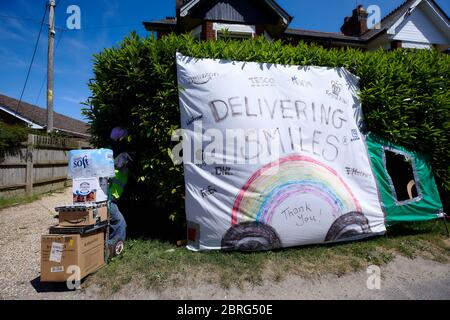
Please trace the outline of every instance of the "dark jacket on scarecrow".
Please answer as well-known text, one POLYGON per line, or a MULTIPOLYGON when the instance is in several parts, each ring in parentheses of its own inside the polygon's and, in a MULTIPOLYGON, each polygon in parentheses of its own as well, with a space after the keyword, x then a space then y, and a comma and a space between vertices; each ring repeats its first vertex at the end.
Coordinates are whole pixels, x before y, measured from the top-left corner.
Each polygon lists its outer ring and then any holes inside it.
MULTIPOLYGON (((110 210, 110 233, 108 241, 108 246, 115 247, 118 242, 123 242, 126 237, 126 222, 118 207, 118 202, 123 193, 126 184, 128 180, 128 170, 127 165, 131 158, 126 152, 122 152, 114 159, 115 171, 115 177, 110 180, 109 189, 109 193, 111 197, 110 210)), ((127 130, 117 127, 112 130, 110 138, 114 141, 119 142, 127 137, 127 130)))

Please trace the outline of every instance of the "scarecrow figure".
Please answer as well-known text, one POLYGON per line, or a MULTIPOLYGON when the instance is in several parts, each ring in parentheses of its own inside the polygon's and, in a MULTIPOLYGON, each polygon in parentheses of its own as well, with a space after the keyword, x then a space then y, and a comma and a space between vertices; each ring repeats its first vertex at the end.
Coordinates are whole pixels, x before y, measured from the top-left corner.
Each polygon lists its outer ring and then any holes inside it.
MULTIPOLYGON (((110 231, 108 243, 110 250, 111 256, 115 256, 119 254, 123 251, 124 243, 126 236, 126 222, 118 207, 118 203, 120 198, 123 193, 126 184, 128 180, 128 170, 127 166, 131 158, 126 152, 122 152, 114 159, 115 173, 115 177, 110 179, 109 183, 110 207, 110 231)), ((110 137, 117 145, 117 149, 120 150, 120 142, 128 136, 127 130, 117 127, 112 130, 110 137)))

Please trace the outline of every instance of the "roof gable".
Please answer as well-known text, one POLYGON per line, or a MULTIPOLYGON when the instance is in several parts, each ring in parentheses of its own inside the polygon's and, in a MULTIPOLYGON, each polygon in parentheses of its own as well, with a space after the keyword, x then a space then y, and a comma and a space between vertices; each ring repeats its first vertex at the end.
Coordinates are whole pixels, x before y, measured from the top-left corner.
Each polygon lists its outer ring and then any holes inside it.
POLYGON ((439 27, 438 17, 432 15, 426 7, 426 0, 412 10, 397 24, 392 27, 388 30, 388 34, 394 34, 393 39, 397 40, 412 41, 434 44, 446 44, 450 42, 450 28, 448 28, 446 35, 444 26, 439 27))
POLYGON ((266 9, 259 6, 249 6, 248 3, 239 0, 217 1, 217 0, 209 3, 205 6, 196 10, 192 13, 192 18, 196 19, 220 21, 243 23, 250 24, 256 24, 262 21, 268 23, 275 24, 278 20, 275 15, 266 9))
POLYGON ((450 43, 450 19, 434 0, 406 0, 399 6, 381 19, 377 29, 371 29, 359 35, 346 35, 339 33, 287 28, 288 24, 292 21, 292 17, 273 0, 177 0, 177 19, 172 19, 169 24, 165 20, 148 22, 143 22, 148 31, 160 30, 164 32, 175 31, 179 33, 188 32, 196 28, 205 20, 221 22, 254 25, 262 25, 265 30, 273 38, 283 38, 292 41, 304 41, 324 43, 328 45, 362 47, 378 46, 386 42, 392 41, 394 37, 400 30, 405 32, 415 26, 416 32, 422 40, 427 39, 431 42, 421 41, 428 48, 431 43, 439 45, 443 48, 450 43), (423 10, 424 15, 416 19, 416 23, 407 18, 413 14, 419 16, 419 14, 413 12, 423 10), (277 23, 264 22, 264 13, 276 19, 277 23), (251 19, 258 19, 258 23, 251 19), (402 30, 403 26, 407 29, 402 30))
MULTIPOLYGON (((270 14, 275 14, 286 26, 292 21, 292 17, 273 0, 249 0, 245 1, 239 0, 217 0, 213 1, 199 0, 192 0, 186 2, 181 6, 179 14, 181 18, 186 17, 191 14, 193 18, 200 19, 205 19, 223 21, 238 22, 255 23, 256 18, 261 19, 268 18, 270 14), (264 3, 264 8, 261 7, 260 3, 264 3)), ((267 21, 266 23, 274 23, 276 22, 267 21)))
POLYGON ((449 18, 441 8, 437 4, 434 0, 407 0, 383 18, 380 23, 380 28, 371 30, 362 36, 362 39, 368 40, 384 32, 392 35, 398 32, 397 28, 403 24, 404 20, 413 14, 415 10, 419 11, 421 8, 427 11, 426 18, 421 21, 430 20, 439 21, 441 32, 450 34, 450 22, 449 18))

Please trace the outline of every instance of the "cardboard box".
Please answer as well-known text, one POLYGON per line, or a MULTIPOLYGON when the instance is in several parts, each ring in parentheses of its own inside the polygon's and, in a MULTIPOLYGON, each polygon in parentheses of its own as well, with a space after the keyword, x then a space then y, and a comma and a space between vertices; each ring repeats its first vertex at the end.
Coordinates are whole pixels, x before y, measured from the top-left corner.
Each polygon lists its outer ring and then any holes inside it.
POLYGON ((59 221, 59 227, 79 227, 98 224, 99 223, 107 220, 107 207, 105 202, 104 204, 80 205, 73 205, 56 207, 55 210, 58 211, 59 221))
POLYGON ((43 235, 41 239, 41 282, 61 282, 66 281, 69 277, 74 278, 73 272, 78 268, 70 266, 78 266, 80 271, 80 280, 101 268, 105 264, 104 249, 104 230, 84 235, 77 234, 57 235, 43 235))
POLYGON ((107 178, 100 178, 92 177, 90 178, 85 178, 73 179, 72 189, 73 191, 73 204, 79 203, 98 202, 107 201, 107 178))

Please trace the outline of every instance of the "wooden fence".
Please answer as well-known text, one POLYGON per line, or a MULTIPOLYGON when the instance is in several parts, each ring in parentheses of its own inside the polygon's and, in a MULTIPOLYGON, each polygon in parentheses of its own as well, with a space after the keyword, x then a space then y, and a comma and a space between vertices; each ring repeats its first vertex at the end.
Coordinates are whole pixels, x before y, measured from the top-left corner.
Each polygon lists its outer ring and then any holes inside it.
POLYGON ((23 196, 30 196, 49 192, 67 186, 70 182, 67 177, 68 150, 75 149, 89 148, 89 143, 69 138, 56 138, 29 134, 28 141, 24 143, 22 147, 12 154, 6 155, 0 161, 0 198, 23 196))

